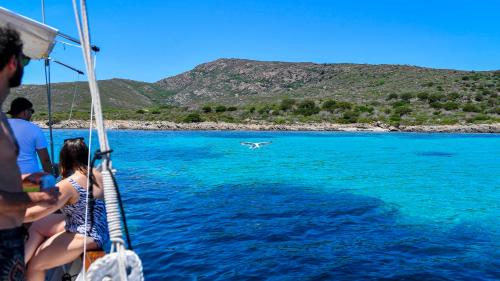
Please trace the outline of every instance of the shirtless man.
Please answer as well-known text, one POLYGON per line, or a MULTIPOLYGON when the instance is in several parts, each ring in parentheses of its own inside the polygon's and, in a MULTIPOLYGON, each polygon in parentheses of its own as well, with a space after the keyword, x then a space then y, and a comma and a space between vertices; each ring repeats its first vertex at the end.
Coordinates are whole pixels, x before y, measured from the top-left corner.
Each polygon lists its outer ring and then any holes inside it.
MULTIPOLYGON (((41 205, 45 206, 55 204, 59 195, 57 189, 53 188, 45 192, 37 192, 23 193, 20 170, 17 165, 17 157, 18 147, 3 111, 0 115, 0 281, 9 280, 24 280, 25 267, 24 262, 24 246, 25 230, 22 226, 26 208, 35 205, 41 205)), ((29 59, 22 54, 22 42, 17 31, 7 27, 0 26, 0 109, 12 88, 20 85, 23 73, 23 68, 29 59)))

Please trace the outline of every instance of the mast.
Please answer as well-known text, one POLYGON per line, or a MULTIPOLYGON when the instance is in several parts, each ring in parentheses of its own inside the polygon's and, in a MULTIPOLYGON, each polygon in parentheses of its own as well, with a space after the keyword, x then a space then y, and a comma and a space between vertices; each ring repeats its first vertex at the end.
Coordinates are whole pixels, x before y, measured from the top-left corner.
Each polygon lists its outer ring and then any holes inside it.
MULTIPOLYGON (((48 119, 49 131, 50 158, 52 165, 52 173, 55 174, 54 163, 55 160, 54 155, 54 149, 52 119, 52 112, 51 91, 50 68, 50 61, 48 55, 45 59, 44 67, 46 84, 47 100, 48 119)), ((42 23, 45 24, 45 2, 46 1, 42 0, 42 23)))
MULTIPOLYGON (((100 95, 95 73, 94 62, 92 58, 90 38, 86 2, 85 0, 80 0, 80 9, 78 9, 77 0, 72 0, 76 22, 81 44, 91 96, 99 142, 100 151, 95 154, 103 159, 101 164, 102 170, 103 186, 109 233, 111 244, 111 254, 106 256, 110 258, 116 266, 115 274, 123 281, 128 279, 127 266, 129 263, 129 256, 133 255, 140 269, 139 280, 143 280, 141 263, 139 257, 133 252, 126 250, 122 230, 122 221, 120 215, 121 205, 121 201, 114 176, 112 173, 111 156, 112 151, 109 145, 107 136, 104 125, 100 95)), ((123 222, 126 227, 126 222, 124 218, 123 222)), ((121 215, 124 216, 123 209, 121 215)))

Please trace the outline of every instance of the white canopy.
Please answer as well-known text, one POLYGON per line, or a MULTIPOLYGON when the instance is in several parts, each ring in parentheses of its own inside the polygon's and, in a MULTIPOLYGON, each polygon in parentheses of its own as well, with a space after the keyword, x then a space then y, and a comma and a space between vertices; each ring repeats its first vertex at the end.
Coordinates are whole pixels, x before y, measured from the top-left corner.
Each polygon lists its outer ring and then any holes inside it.
POLYGON ((33 59, 38 59, 47 58, 52 50, 55 43, 55 38, 58 34, 58 30, 49 26, 17 14, 2 7, 0 7, 0 26, 5 26, 7 25, 19 32, 23 43, 23 51, 25 55, 33 59))

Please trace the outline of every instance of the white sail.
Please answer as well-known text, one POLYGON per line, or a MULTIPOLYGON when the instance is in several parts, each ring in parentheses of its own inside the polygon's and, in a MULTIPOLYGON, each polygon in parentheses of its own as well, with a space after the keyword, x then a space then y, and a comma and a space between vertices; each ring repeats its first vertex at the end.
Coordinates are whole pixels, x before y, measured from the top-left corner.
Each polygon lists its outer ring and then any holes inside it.
POLYGON ((55 42, 54 38, 58 35, 58 30, 49 26, 12 12, 0 6, 0 26, 9 26, 17 30, 20 34, 23 44, 23 51, 25 55, 33 59, 38 59, 47 58, 54 46, 55 42))

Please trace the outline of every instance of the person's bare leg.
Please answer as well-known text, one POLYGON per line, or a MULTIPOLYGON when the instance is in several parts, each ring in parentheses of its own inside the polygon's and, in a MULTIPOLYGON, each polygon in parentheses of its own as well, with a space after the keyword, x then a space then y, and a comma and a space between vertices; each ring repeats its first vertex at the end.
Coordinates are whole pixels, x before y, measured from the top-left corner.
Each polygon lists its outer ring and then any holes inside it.
POLYGON ((29 237, 25 244, 25 263, 27 264, 36 250, 44 240, 48 238, 53 236, 58 233, 64 231, 65 222, 64 221, 64 215, 60 214, 52 214, 35 222, 30 226, 29 231, 29 237))
MULTIPOLYGON (((28 281, 43 281, 45 278, 45 270, 53 268, 65 264, 74 260, 79 257, 82 252, 83 254, 84 237, 83 235, 66 232, 61 232, 51 237, 41 244, 31 259, 27 266, 27 271, 26 276, 28 281)), ((87 237, 87 250, 96 249, 97 245, 92 238, 87 237)))

